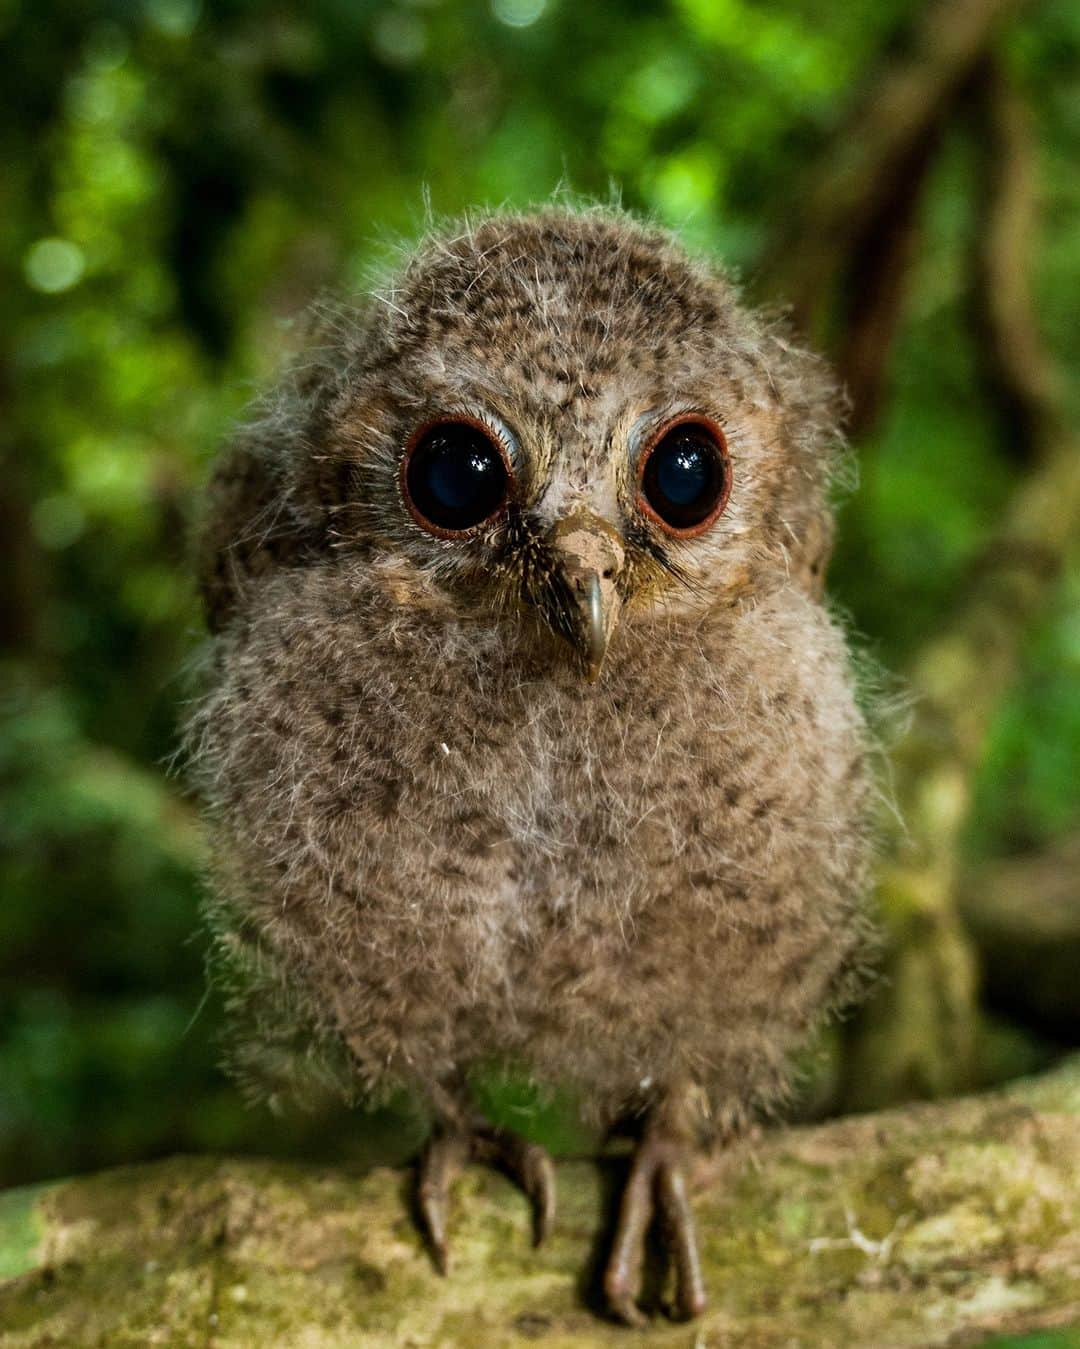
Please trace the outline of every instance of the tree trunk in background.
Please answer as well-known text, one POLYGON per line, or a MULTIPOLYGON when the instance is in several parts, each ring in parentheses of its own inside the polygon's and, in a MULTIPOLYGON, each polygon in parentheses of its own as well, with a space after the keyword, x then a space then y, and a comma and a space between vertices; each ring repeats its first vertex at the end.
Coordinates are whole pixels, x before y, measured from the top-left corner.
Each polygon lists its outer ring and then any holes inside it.
POLYGON ((919 147, 930 142, 977 65, 983 61, 1002 24, 1022 7, 1024 0, 932 0, 914 25, 907 52, 871 75, 865 84, 863 99, 833 139, 823 161, 813 171, 793 230, 782 230, 765 270, 769 289, 791 303, 796 321, 806 331, 817 331, 828 293, 859 251, 870 229, 884 221, 903 187, 920 167, 919 147))
POLYGON ((882 906, 890 938, 886 988, 856 1021, 849 1045, 845 1104, 862 1109, 899 1096, 944 1094, 971 1081, 975 1073, 977 1022, 975 961, 959 915, 960 842, 970 809, 973 783, 992 718, 1014 679, 1023 640, 1044 607, 1068 547, 1080 540, 1080 445, 1064 436, 1047 455, 1044 466, 1023 484, 992 546, 987 550, 964 606, 944 634, 925 648, 908 676, 915 703, 911 728, 892 756, 896 798, 906 829, 896 841, 881 884, 882 906))
POLYGON ((890 935, 889 986, 857 1022, 847 1063, 846 1105, 864 1107, 909 1094, 938 1095, 970 1084, 976 1072, 978 1023, 976 962, 958 910, 961 835, 969 815, 974 779, 995 713, 1014 681, 1025 639, 1044 610, 1067 556, 1080 539, 1080 445, 1058 418, 1056 373, 1040 344, 1030 297, 1030 261, 1033 239, 1035 177, 1026 117, 994 58, 987 58, 973 86, 983 169, 982 217, 974 236, 976 290, 984 294, 976 310, 975 338, 992 372, 1013 459, 1032 466, 978 566, 968 596, 943 635, 926 646, 909 675, 916 702, 912 727, 894 756, 897 802, 909 833, 898 841, 881 890, 890 935))
POLYGON ((1030 462, 1056 434, 1052 421, 1061 396, 1061 381, 1041 342, 1032 296, 1029 258, 1033 257, 1037 228, 1037 190, 1034 140, 1029 111, 1007 78, 999 58, 992 53, 983 60, 973 84, 973 132, 980 163, 982 189, 981 224, 973 240, 972 327, 982 371, 985 394, 997 414, 1005 452, 1018 463, 1030 462))
POLYGON ((10 426, 11 388, 11 369, 8 351, 0 349, 0 531, 0 627, 0 654, 37 650, 39 622, 45 588, 43 579, 46 569, 40 548, 31 528, 28 494, 17 445, 10 426))
POLYGON ((855 433, 872 426, 899 317, 918 223, 918 199, 945 127, 963 111, 974 125, 981 182, 972 247, 973 335, 1009 457, 1028 470, 942 637, 931 640, 906 674, 914 704, 911 727, 893 753, 893 791, 903 827, 895 829, 879 892, 888 943, 884 986, 848 1029, 841 1105, 864 1109, 913 1096, 939 1096, 970 1087, 977 1077, 980 1025, 978 961, 958 905, 961 843, 981 754, 997 710, 1014 681, 1025 640, 1046 606, 1068 551, 1080 536, 1080 446, 1061 426, 1057 404, 1059 381, 1039 340, 1028 279, 1035 226, 1035 166, 1026 110, 1008 83, 992 49, 1002 20, 1019 7, 1008 0, 935 0, 916 25, 910 50, 868 83, 866 98, 813 174, 802 219, 776 252, 768 288, 793 298, 796 321, 823 338, 849 388, 855 433))
POLYGON ((964 879, 961 892, 961 915, 978 949, 988 996, 996 1005, 1027 1022, 1034 1022, 1049 1033, 1069 1037, 1080 1021, 1080 833, 1060 841, 1044 853, 988 863, 974 869, 964 879))

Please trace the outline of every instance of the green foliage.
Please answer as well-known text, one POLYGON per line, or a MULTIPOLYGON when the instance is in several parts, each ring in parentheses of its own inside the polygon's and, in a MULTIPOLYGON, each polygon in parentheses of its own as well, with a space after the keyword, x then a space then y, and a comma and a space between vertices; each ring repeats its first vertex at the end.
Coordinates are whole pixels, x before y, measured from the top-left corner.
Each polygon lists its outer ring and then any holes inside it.
MULTIPOLYGON (((331 1149, 360 1125, 276 1122, 245 1110, 214 1068, 219 1008, 202 1002, 201 948, 195 932, 200 844, 182 782, 166 773, 200 624, 184 551, 188 519, 209 456, 290 341, 289 324, 312 294, 329 285, 363 286, 426 221, 480 203, 528 204, 563 188, 624 202, 681 228, 692 245, 720 255, 748 278, 790 206, 806 162, 842 117, 869 64, 911 9, 899 0, 873 6, 732 0, 445 3, 199 0, 2 0, 0 114, 0 460, 4 473, 0 550, 7 590, 0 606, 0 845, 0 1183, 183 1148, 331 1149)), ((898 667, 947 616, 1017 472, 988 423, 967 333, 966 257, 971 231, 968 153, 950 144, 931 183, 917 275, 891 373, 891 404, 874 443, 860 447, 864 488, 845 508, 834 590, 885 664, 898 667)), ((971 847, 990 853, 1042 840, 1080 819, 1080 587, 1067 580, 991 742, 971 847)), ((1038 281, 1046 331, 1066 366, 1080 360, 1075 281, 1080 257, 1076 69, 1080 31, 1075 5, 1061 0, 1040 7, 1010 38, 1009 57, 1035 108, 1046 180, 1038 281)), ((366 1136, 385 1139, 398 1127, 381 1115, 366 1136)))
POLYGON ((973 847, 986 854, 1020 851, 1047 843, 1055 833, 1064 832, 1080 818, 1080 622, 1080 573, 1073 572, 1063 580, 1055 607, 1041 627, 1028 651, 1024 678, 1002 708, 987 751, 971 833, 973 847))
POLYGON ((1080 1328, 1065 1328, 1018 1336, 996 1336, 983 1342, 981 1349, 1080 1349, 1080 1328))

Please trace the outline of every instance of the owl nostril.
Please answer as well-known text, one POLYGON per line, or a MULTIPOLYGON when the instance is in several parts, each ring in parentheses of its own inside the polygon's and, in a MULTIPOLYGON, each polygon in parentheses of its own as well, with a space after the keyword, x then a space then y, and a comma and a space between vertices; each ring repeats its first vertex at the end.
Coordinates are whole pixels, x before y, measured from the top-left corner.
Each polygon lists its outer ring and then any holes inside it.
MULTIPOLYGON (((575 594, 583 596, 589 591, 590 578, 598 573, 587 571, 573 577, 570 583, 575 594)), ((600 571, 599 575, 602 580, 611 581, 616 575, 616 568, 610 566, 600 571)))

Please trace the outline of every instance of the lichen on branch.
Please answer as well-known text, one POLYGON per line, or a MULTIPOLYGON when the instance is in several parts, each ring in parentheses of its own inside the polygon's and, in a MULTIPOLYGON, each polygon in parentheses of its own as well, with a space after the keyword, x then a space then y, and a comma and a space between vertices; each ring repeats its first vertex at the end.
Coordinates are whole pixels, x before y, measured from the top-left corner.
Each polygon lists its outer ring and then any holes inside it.
POLYGON ((307 1346, 311 1349, 544 1344, 552 1349, 637 1343, 773 1349, 782 1346, 937 1346, 981 1343, 987 1334, 1080 1322, 1080 1058, 1049 1074, 983 1097, 905 1108, 752 1138, 701 1167, 696 1204, 712 1304, 693 1329, 658 1316, 641 1336, 598 1318, 592 1292, 622 1160, 564 1162, 559 1169, 560 1218, 552 1241, 538 1252, 530 1249, 527 1204, 508 1182, 485 1171, 470 1171, 458 1187, 452 1232, 455 1267, 445 1280, 435 1273, 411 1217, 408 1173, 381 1168, 365 1175, 266 1161, 178 1158, 0 1196, 0 1344, 5 1349, 92 1345, 307 1346))

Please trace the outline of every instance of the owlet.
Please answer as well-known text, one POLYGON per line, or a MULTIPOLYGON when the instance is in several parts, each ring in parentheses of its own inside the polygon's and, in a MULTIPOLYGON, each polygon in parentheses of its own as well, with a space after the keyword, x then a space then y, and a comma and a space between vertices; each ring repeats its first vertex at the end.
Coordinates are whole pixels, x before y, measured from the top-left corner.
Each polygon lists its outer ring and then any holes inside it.
POLYGON ((201 532, 201 581, 212 637, 208 686, 189 724, 189 748, 212 832, 215 959, 237 1021, 233 1066, 259 1091, 333 1080, 350 1099, 406 1089, 427 1101, 436 1124, 419 1167, 419 1203, 437 1263, 445 1269, 448 1183, 468 1156, 509 1166, 532 1199, 538 1240, 554 1219, 554 1172, 543 1148, 486 1124, 471 1107, 465 1080, 479 1065, 507 1064, 540 1084, 569 1089, 598 1123, 635 1122, 638 1139, 603 1283, 614 1315, 639 1321, 644 1233, 655 1210, 672 1254, 680 1314, 692 1317, 705 1303, 685 1174, 693 1150, 781 1100, 793 1050, 858 987, 863 962, 872 805, 868 730, 857 707, 846 639, 822 603, 822 573, 831 538, 829 487, 838 447, 834 389, 816 360, 793 346, 779 324, 745 309, 723 274, 690 259, 670 236, 610 211, 547 209, 531 215, 490 215, 424 241, 381 296, 317 319, 309 349, 216 466, 201 532))

